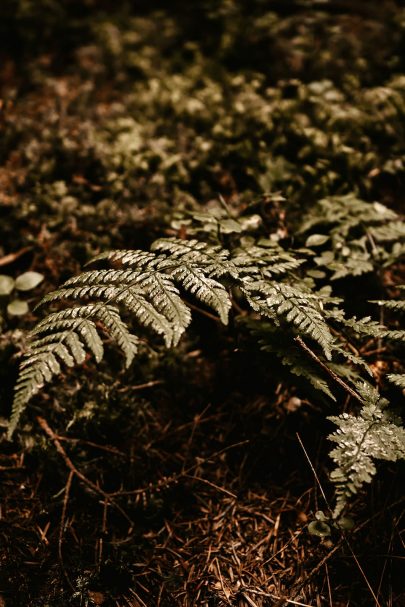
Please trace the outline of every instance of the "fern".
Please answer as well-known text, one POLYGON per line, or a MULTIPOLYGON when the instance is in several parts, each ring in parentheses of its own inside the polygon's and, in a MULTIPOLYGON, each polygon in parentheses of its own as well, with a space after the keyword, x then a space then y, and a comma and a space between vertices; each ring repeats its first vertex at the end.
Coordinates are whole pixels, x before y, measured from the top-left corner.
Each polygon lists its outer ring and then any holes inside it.
POLYGON ((308 335, 322 347, 326 357, 330 359, 334 340, 322 312, 322 298, 317 294, 306 292, 296 286, 271 282, 244 280, 243 291, 252 308, 261 314, 271 318, 278 317, 284 317, 290 323, 296 326, 299 331, 308 335))
POLYGON ((312 292, 303 284, 293 285, 297 277, 288 275, 303 262, 279 247, 252 246, 234 251, 233 255, 219 245, 211 245, 195 240, 169 238, 155 241, 150 252, 121 250, 99 254, 91 263, 109 262, 121 267, 90 270, 68 280, 57 290, 45 296, 39 306, 65 300, 69 301, 88 300, 85 304, 50 314, 33 331, 34 339, 22 364, 21 373, 17 383, 9 432, 10 437, 26 405, 32 396, 61 369, 61 362, 69 366, 84 363, 87 348, 99 362, 103 355, 102 343, 95 321, 99 321, 123 350, 128 366, 136 352, 138 338, 129 331, 127 323, 121 318, 121 308, 125 309, 140 325, 162 336, 167 347, 175 346, 191 321, 190 308, 183 294, 188 293, 198 301, 214 310, 223 324, 227 324, 232 301, 228 288, 238 287, 252 309, 273 320, 276 326, 281 320, 297 331, 309 336, 322 347, 326 357, 330 358, 334 341, 323 315, 323 296, 312 292), (284 282, 280 283, 280 277, 284 275, 284 282))
POLYGON ((344 413, 339 416, 327 418, 339 427, 328 439, 338 444, 329 454, 337 466, 331 473, 331 478, 336 485, 336 505, 334 513, 335 519, 340 516, 349 499, 366 483, 370 483, 376 472, 375 460, 396 461, 400 459, 405 459, 405 429, 399 426, 397 420, 385 410, 387 402, 383 400, 375 389, 368 385, 358 386, 358 390, 364 401, 364 405, 360 412, 357 416, 344 413))
POLYGON ((104 352, 103 344, 95 321, 100 321, 105 329, 124 352, 126 361, 126 367, 130 365, 137 351, 138 339, 128 331, 126 324, 122 321, 118 309, 114 306, 97 303, 71 308, 50 314, 38 324, 31 334, 32 339, 29 350, 21 364, 19 377, 16 386, 12 412, 9 427, 9 437, 12 434, 27 403, 40 389, 44 384, 50 382, 53 377, 61 372, 61 362, 70 367, 84 362, 86 356, 85 351, 85 345, 92 352, 97 362, 102 360, 104 352))
POLYGON ((319 371, 309 360, 302 356, 302 352, 287 333, 272 323, 265 321, 258 323, 252 320, 249 320, 244 322, 250 332, 257 340, 262 351, 275 355, 288 370, 295 375, 302 378, 308 382, 318 391, 322 392, 333 400, 336 400, 326 380, 319 371))
MULTIPOLYGON (((22 363, 16 387, 9 432, 11 436, 29 400, 47 383, 62 371, 62 364, 68 367, 83 364, 89 351, 99 363, 104 355, 102 335, 108 333, 123 352, 126 366, 130 365, 138 350, 140 337, 129 330, 128 316, 136 322, 140 331, 146 329, 162 337, 167 348, 177 345, 191 321, 189 297, 213 310, 223 324, 227 324, 233 300, 239 299, 241 305, 247 304, 253 312, 267 319, 252 329, 263 349, 276 355, 292 373, 310 382, 312 386, 335 401, 330 379, 340 377, 340 385, 345 379, 352 395, 357 391, 363 406, 358 416, 343 415, 331 418, 339 428, 330 438, 338 444, 331 454, 337 466, 331 477, 337 485, 337 515, 342 511, 348 498, 375 474, 375 459, 394 460, 404 456, 404 432, 388 414, 377 392, 362 380, 361 373, 371 374, 370 368, 347 339, 360 339, 365 335, 381 339, 404 340, 405 331, 391 330, 370 318, 346 318, 339 299, 332 297, 329 288, 316 289, 313 278, 299 274, 304 261, 296 253, 284 250, 279 244, 263 239, 255 243, 252 239, 240 240, 237 247, 230 251, 219 244, 171 238, 157 240, 148 251, 117 250, 100 254, 90 264, 112 264, 113 268, 90 269, 66 281, 60 288, 44 297, 39 306, 67 301, 68 307, 51 313, 38 323, 31 334, 31 343, 22 363), (298 335, 308 336, 320 352, 309 361, 299 349, 293 339, 298 335)), ((405 310, 405 301, 376 301, 385 308, 401 311, 405 310)), ((404 387, 404 375, 392 374, 387 378, 399 387, 404 387)), ((312 238, 312 244, 323 240, 312 238)), ((345 226, 349 231, 353 221, 345 226)))
POLYGON ((371 204, 361 200, 351 193, 344 196, 336 196, 321 200, 304 216, 298 228, 298 233, 307 234, 306 244, 315 254, 314 260, 317 266, 328 272, 332 271, 331 280, 341 279, 350 276, 356 276, 373 271, 375 268, 388 266, 394 263, 403 255, 405 232, 403 223, 395 213, 380 203, 376 202, 371 204), (387 247, 389 243, 393 243, 390 252, 387 247), (319 232, 313 233, 315 227, 319 232))
POLYGON ((403 389, 405 389, 405 374, 388 374, 387 377, 388 380, 395 385, 403 389))
POLYGON ((103 358, 103 347, 95 322, 100 321, 125 354, 127 367, 131 362, 137 351, 138 338, 131 334, 122 317, 119 309, 123 307, 142 325, 163 336, 167 348, 176 345, 191 320, 190 309, 180 295, 177 284, 218 313, 222 323, 227 324, 231 301, 224 286, 212 277, 228 274, 236 277, 237 273, 233 265, 228 259, 228 252, 196 241, 186 241, 168 239, 155 242, 155 252, 131 251, 116 251, 97 256, 93 261, 108 260, 118 262, 131 269, 106 269, 87 271, 69 280, 59 289, 45 296, 40 305, 63 300, 97 300, 86 305, 77 306, 51 314, 38 324, 32 333, 33 340, 22 364, 16 387, 9 430, 11 436, 25 407, 33 395, 56 374, 61 372, 61 362, 70 367, 84 362, 87 348, 93 353, 97 362, 103 358))
POLYGON ((236 250, 232 258, 233 263, 239 268, 241 275, 249 277, 254 277, 271 280, 275 277, 279 277, 295 270, 303 264, 305 260, 297 258, 297 255, 284 250, 270 241, 261 239, 258 243, 236 250))
POLYGON ((405 300, 376 300, 371 303, 375 303, 381 307, 383 307, 387 309, 393 310, 401 312, 405 312, 405 300))

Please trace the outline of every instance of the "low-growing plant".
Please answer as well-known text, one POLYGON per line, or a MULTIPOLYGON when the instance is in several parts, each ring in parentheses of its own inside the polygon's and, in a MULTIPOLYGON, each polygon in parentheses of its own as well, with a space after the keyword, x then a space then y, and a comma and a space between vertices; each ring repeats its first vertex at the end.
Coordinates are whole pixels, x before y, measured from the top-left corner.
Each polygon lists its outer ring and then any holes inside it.
POLYGON ((0 302, 3 298, 6 309, 8 315, 12 317, 15 316, 23 316, 29 312, 29 305, 27 301, 20 298, 20 294, 28 292, 34 289, 43 281, 44 277, 42 274, 32 271, 28 271, 21 274, 15 279, 8 275, 0 275, 0 302))
MULTIPOLYGON (((322 200, 319 215, 304 219, 301 230, 305 237, 305 245, 288 249, 278 231, 268 234, 259 214, 234 214, 224 202, 203 213, 180 214, 172 224, 186 236, 159 239, 153 243, 150 250, 114 250, 99 254, 89 263, 113 266, 89 270, 68 280, 57 290, 45 296, 39 306, 61 301, 71 302, 68 306, 47 315, 32 331, 30 345, 22 363, 16 388, 9 433, 10 438, 26 406, 32 397, 61 370, 61 362, 70 367, 84 363, 88 349, 99 363, 104 356, 102 334, 107 333, 121 347, 127 367, 133 361, 145 330, 162 336, 166 347, 175 347, 191 322, 191 310, 196 304, 211 308, 225 326, 233 307, 256 338, 263 350, 275 354, 292 373, 303 378, 318 391, 335 401, 338 385, 360 406, 355 414, 344 413, 330 418, 339 428, 329 437, 336 445, 331 454, 336 466, 330 477, 336 485, 337 498, 334 517, 340 517, 348 501, 376 472, 374 459, 394 461, 405 457, 405 431, 398 418, 389 412, 388 403, 377 390, 371 369, 359 351, 359 344, 370 336, 392 341, 404 341, 405 332, 388 328, 368 317, 359 318, 347 316, 344 301, 333 295, 327 274, 328 265, 324 255, 329 252, 331 268, 335 273, 332 278, 355 276, 396 260, 394 239, 402 233, 399 218, 380 203, 372 205, 353 198, 322 200), (359 245, 364 253, 363 265, 351 264, 351 258, 359 245), (132 322, 128 315, 136 320, 138 327, 135 335, 130 328, 132 322), (319 255, 319 247, 331 245, 331 249, 319 255), (350 255, 341 254, 344 247, 349 249, 350 255), (187 239, 187 232, 200 238, 187 239), (318 230, 323 226, 327 227, 323 234, 318 230)), ((386 308, 403 309, 403 302, 389 300, 377 302, 386 308)), ((387 378, 402 387, 404 377, 394 373, 387 378)))

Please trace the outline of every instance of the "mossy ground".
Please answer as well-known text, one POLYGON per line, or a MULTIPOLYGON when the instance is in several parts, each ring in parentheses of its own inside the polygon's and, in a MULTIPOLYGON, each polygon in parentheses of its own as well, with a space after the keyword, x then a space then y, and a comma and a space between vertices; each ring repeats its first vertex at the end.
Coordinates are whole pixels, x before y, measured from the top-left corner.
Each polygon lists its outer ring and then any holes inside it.
MULTIPOLYGON (((294 220, 322 197, 353 192, 367 201, 377 200, 398 212, 403 212, 405 84, 405 13, 400 3, 292 2, 226 2, 166 3, 74 2, 6 0, 0 9, 2 102, 0 156, 0 272, 15 276, 31 268, 47 278, 30 297, 31 309, 42 295, 76 273, 93 254, 109 248, 144 248, 160 236, 174 233, 170 223, 172 212, 203 208, 221 194, 230 206, 244 208, 264 192, 282 192, 287 207, 273 206, 267 217, 268 225, 294 234, 294 220)), ((154 342, 127 372, 113 349, 98 369, 90 361, 33 400, 13 443, 1 440, 0 605, 38 607, 68 605, 137 606, 244 606, 290 605, 332 606, 405 605, 405 588, 400 574, 403 558, 401 466, 382 465, 376 481, 352 504, 356 527, 346 539, 339 532, 324 541, 308 534, 307 525, 315 513, 333 501, 326 436, 332 429, 325 416, 338 412, 286 376, 248 343, 239 343, 235 326, 225 329, 197 312, 190 334, 173 353, 154 342)), ((0 395, 3 420, 9 415, 19 355, 38 312, 19 318, 3 317, 0 341, 0 395)), ((377 369, 391 365, 390 354, 369 343, 369 362, 377 369)), ((376 298, 374 276, 361 278, 362 300, 376 298)), ((378 278, 385 287, 397 282, 402 267, 397 263, 378 278)), ((352 298, 353 278, 339 284, 340 294, 352 298)))

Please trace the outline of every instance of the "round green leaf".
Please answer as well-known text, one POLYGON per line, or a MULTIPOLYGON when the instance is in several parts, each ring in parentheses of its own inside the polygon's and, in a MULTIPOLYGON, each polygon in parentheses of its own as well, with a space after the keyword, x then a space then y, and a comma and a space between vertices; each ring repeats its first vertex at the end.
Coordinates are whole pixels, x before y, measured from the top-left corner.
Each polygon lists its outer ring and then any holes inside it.
POLYGON ((313 278, 315 278, 320 279, 325 278, 326 274, 325 272, 318 270, 314 270, 316 269, 307 271, 307 275, 313 278))
POLYGON ((7 275, 0 275, 0 296, 6 296, 10 295, 14 288, 15 284, 15 282, 13 278, 7 275))
POLYGON ((18 300, 13 300, 13 301, 9 303, 7 307, 7 311, 10 316, 20 316, 24 315, 29 312, 29 307, 26 301, 18 300))
POLYGON ((308 526, 308 530, 311 535, 314 535, 320 537, 326 537, 330 535, 331 534, 331 530, 328 524, 324 522, 319 520, 316 520, 311 522, 308 526))
POLYGON ((43 281, 44 277, 43 275, 37 272, 32 271, 28 271, 20 275, 16 280, 16 288, 21 291, 28 291, 33 289, 37 286, 43 281))
POLYGON ((315 246, 319 246, 323 244, 329 240, 329 236, 320 234, 311 234, 307 239, 305 245, 308 247, 315 246))

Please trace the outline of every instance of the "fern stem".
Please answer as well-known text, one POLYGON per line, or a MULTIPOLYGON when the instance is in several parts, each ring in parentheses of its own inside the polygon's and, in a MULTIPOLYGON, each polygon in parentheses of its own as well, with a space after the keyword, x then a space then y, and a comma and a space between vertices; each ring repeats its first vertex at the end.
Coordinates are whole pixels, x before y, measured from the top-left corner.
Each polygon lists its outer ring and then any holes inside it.
POLYGON ((293 339, 300 345, 300 346, 321 368, 352 397, 358 401, 359 401, 363 406, 364 402, 360 395, 358 394, 332 370, 324 363, 320 360, 318 356, 312 351, 302 339, 302 338, 298 336, 293 339))

